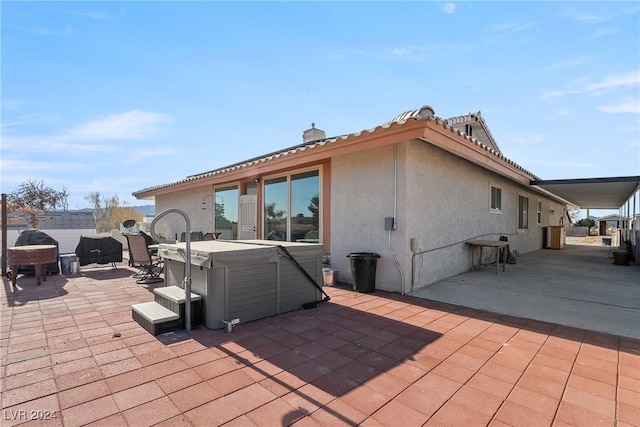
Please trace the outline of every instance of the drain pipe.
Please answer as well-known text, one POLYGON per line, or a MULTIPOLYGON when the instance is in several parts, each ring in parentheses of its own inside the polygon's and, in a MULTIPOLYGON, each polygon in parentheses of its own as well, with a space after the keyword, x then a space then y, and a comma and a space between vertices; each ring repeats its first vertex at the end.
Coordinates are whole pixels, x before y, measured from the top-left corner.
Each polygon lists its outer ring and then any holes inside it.
POLYGON ((391 231, 397 228, 396 222, 397 216, 397 190, 398 186, 397 181, 397 142, 394 145, 394 175, 393 214, 393 223, 391 229, 388 230, 388 246, 396 265, 401 277, 401 295, 405 295, 405 280, 402 268, 399 262, 391 244, 391 231))
POLYGON ((185 327, 188 333, 191 331, 191 247, 191 229, 190 220, 187 214, 182 210, 174 208, 170 208, 161 212, 160 214, 156 215, 150 225, 150 231, 153 238, 160 243, 174 243, 174 241, 165 239, 158 236, 155 232, 155 226, 158 220, 170 213, 178 213, 185 219, 186 227, 186 233, 185 238, 186 242, 186 252, 184 285, 185 293, 185 327))

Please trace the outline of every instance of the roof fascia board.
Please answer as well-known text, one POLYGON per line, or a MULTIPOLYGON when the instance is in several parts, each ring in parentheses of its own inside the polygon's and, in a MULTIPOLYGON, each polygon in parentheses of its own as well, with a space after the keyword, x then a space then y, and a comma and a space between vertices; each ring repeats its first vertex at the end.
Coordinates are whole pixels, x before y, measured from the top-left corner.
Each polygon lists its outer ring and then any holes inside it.
POLYGON ((426 142, 432 144, 460 157, 519 183, 528 186, 535 176, 524 171, 515 164, 493 150, 489 151, 486 146, 482 145, 474 140, 461 135, 455 129, 446 127, 434 122, 429 122, 421 139, 426 142), (431 132, 427 133, 427 127, 431 132), (464 138, 464 142, 459 139, 464 138))
POLYGON ((365 149, 372 149, 396 143, 418 139, 431 144, 480 166, 527 186, 535 177, 493 149, 462 134, 457 130, 447 126, 441 119, 432 118, 430 119, 411 119, 404 122, 395 122, 357 133, 298 146, 256 159, 228 168, 223 168, 202 174, 189 176, 182 181, 133 193, 136 198, 143 199, 174 192, 177 190, 240 180, 296 167, 302 167, 314 163, 324 162, 333 157, 352 153, 365 149))
POLYGON ((613 177, 591 178, 568 179, 546 180, 535 180, 531 182, 531 185, 545 185, 568 184, 583 184, 604 183, 629 182, 640 181, 640 176, 627 176, 625 177, 613 177))
POLYGON ((242 165, 229 171, 220 170, 198 175, 193 175, 182 181, 159 188, 133 193, 138 198, 149 198, 159 195, 170 193, 180 189, 192 188, 197 181, 197 186, 216 184, 222 182, 235 181, 260 175, 269 174, 282 170, 306 166, 312 163, 322 163, 333 157, 352 153, 365 149, 370 149, 419 138, 423 134, 424 120, 413 120, 402 124, 393 123, 387 127, 330 139, 300 147, 292 151, 287 151, 264 159, 256 160, 254 164, 242 165))
POLYGON ((540 193, 544 194, 553 199, 559 202, 564 204, 569 207, 573 209, 577 209, 580 207, 569 201, 541 187, 536 186, 534 185, 529 186, 534 190, 540 193))

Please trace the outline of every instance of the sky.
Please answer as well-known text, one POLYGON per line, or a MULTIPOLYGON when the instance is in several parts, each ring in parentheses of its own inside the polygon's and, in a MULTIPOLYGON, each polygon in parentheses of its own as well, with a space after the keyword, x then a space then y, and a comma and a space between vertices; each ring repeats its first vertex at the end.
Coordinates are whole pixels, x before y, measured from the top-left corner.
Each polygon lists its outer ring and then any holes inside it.
POLYGON ((301 143, 302 133, 314 123, 330 137, 375 128, 405 111, 429 105, 441 119, 480 111, 504 155, 542 179, 590 178, 640 175, 640 6, 637 1, 363 2, 173 2, 169 1, 29 2, 1 1, 1 192, 11 193, 28 180, 42 180, 48 187, 69 192, 69 209, 91 207, 85 196, 94 191, 132 206, 154 203, 132 197, 134 191, 175 181, 301 143))

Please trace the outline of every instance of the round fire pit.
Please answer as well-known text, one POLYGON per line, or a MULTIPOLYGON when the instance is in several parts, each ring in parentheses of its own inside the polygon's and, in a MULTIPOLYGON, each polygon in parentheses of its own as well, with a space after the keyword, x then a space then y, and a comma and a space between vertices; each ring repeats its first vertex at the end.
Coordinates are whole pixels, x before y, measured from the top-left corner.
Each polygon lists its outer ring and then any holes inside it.
POLYGON ((11 266, 11 276, 12 286, 15 286, 18 273, 18 266, 22 266, 31 265, 35 266, 35 273, 37 286, 41 285, 41 280, 46 281, 46 265, 57 261, 57 247, 54 245, 29 245, 27 246, 20 246, 8 248, 7 256, 9 265, 11 266))

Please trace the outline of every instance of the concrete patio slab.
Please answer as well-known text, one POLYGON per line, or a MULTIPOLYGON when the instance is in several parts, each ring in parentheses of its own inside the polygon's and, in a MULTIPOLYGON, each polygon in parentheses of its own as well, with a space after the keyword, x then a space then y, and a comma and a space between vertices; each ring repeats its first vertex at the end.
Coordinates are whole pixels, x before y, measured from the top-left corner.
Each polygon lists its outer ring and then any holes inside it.
POLYGON ((634 265, 625 266, 614 265, 610 253, 610 247, 599 245, 569 245, 561 250, 543 249, 517 258, 517 264, 508 264, 506 270, 496 275, 494 267, 486 267, 481 270, 467 272, 427 286, 413 292, 413 296, 495 312, 622 336, 640 339, 640 269, 634 265))

